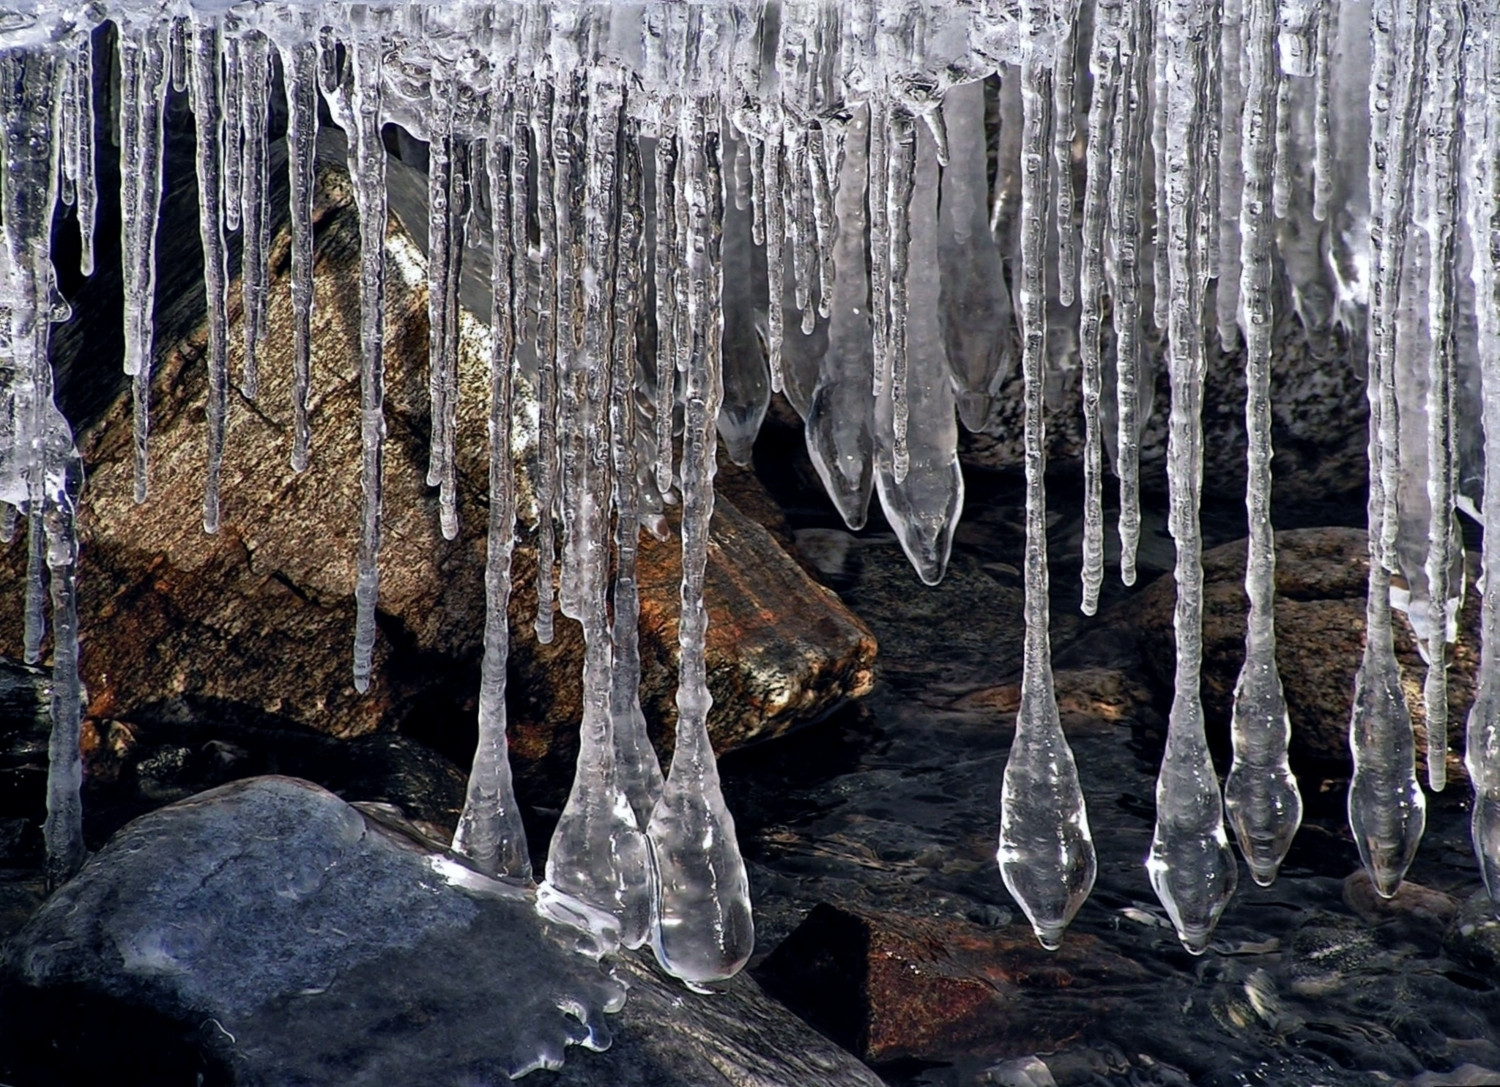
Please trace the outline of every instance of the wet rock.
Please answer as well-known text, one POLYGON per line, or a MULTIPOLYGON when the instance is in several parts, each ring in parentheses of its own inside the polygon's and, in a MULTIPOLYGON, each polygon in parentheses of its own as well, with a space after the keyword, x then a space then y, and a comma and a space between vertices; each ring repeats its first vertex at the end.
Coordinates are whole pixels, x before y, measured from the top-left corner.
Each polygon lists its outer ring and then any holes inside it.
MULTIPOLYGON (((1058 669, 1054 674, 1054 689, 1064 730, 1070 732, 1112 726, 1137 719, 1143 709, 1149 712, 1151 692, 1138 676, 1113 668, 1058 669)), ((1018 682, 979 690, 963 696, 954 703, 954 708, 963 711, 990 711, 1001 714, 1015 714, 1020 706, 1020 686, 1018 682)))
MULTIPOLYGON (((355 694, 350 675, 359 508, 358 224, 338 135, 325 132, 314 213, 318 240, 313 327, 313 466, 301 475, 291 469, 289 260, 283 194, 269 201, 281 216, 271 254, 269 339, 261 348, 261 391, 254 404, 231 392, 219 533, 205 536, 201 526, 205 471, 206 335, 196 255, 183 250, 197 234, 192 187, 178 187, 166 203, 151 443, 151 500, 133 502, 131 405, 121 397, 79 436, 89 473, 80 520, 82 663, 93 718, 146 722, 212 719, 225 705, 344 738, 397 729, 451 744, 455 759, 471 740, 483 624, 487 457, 487 320, 472 288, 486 261, 469 253, 461 328, 458 458, 461 536, 449 542, 439 532, 436 491, 425 484, 429 429, 423 179, 397 161, 390 163, 393 218, 387 237, 385 502, 375 677, 368 695, 355 694)), ((876 644, 865 626, 804 574, 765 531, 722 500, 715 514, 708 577, 710 687, 717 703, 710 725, 720 748, 773 736, 869 690, 876 644)), ((535 609, 535 504, 526 483, 535 432, 523 426, 517 432, 521 521, 512 622, 512 712, 521 777, 556 794, 572 777, 582 640, 576 624, 559 618, 556 642, 539 647, 530 631, 535 609)), ((646 538, 641 549, 643 702, 657 735, 670 736, 675 720, 679 543, 646 538)), ((26 554, 24 535, 0 555, 0 612, 19 616, 26 554)), ((230 287, 230 370, 237 384, 242 358, 239 289, 230 287)), ((21 633, 19 621, 0 628, 0 651, 16 652, 21 633)), ((285 188, 284 148, 278 143, 270 177, 285 188)))
POLYGON ((1493 980, 1500 972, 1500 920, 1493 904, 1485 890, 1481 888, 1467 899, 1462 905, 1444 937, 1444 950, 1452 957, 1477 972, 1481 977, 1493 980))
POLYGON ((1386 899, 1378 894, 1367 871, 1360 869, 1345 879, 1343 885, 1343 901, 1359 918, 1371 923, 1394 920, 1409 920, 1434 931, 1445 928, 1458 912, 1459 904, 1450 894, 1407 880, 1402 882, 1393 897, 1386 899))
MULTIPOLYGON (((1277 330, 1277 356, 1272 371, 1272 408, 1276 439, 1274 470, 1278 503, 1320 503, 1362 495, 1366 478, 1367 409, 1362 359, 1350 358, 1351 344, 1340 338, 1318 337, 1315 343, 1290 319, 1277 330)), ((1246 463, 1243 356, 1239 348, 1225 352, 1214 338, 1207 344, 1204 415, 1204 485, 1211 492, 1243 493, 1246 463)), ((966 466, 1019 471, 1023 465, 1023 395, 1018 367, 994 397, 996 413, 984 434, 962 433, 961 457, 966 466)), ((1061 366, 1048 372, 1046 431, 1049 463, 1081 465, 1084 443, 1081 403, 1081 370, 1061 366)), ((1165 456, 1170 397, 1162 340, 1148 330, 1148 373, 1154 372, 1152 399, 1141 437, 1142 482, 1148 490, 1165 490, 1165 456)), ((1113 374, 1106 366, 1106 402, 1113 404, 1113 374)))
MULTIPOLYGON (((1285 691, 1292 728, 1290 756, 1295 773, 1311 781, 1349 776, 1348 731, 1355 676, 1363 650, 1367 566, 1366 534, 1360 529, 1331 527, 1277 533, 1277 661, 1285 691)), ((1244 625, 1248 606, 1243 587, 1246 544, 1241 540, 1204 552, 1204 640, 1202 697, 1211 740, 1226 752, 1234 689, 1244 657, 1244 625)), ((1134 626, 1139 632, 1148 673, 1160 701, 1170 699, 1175 658, 1172 622, 1176 586, 1170 576, 1161 578, 1111 616, 1110 621, 1134 626)), ((1449 688, 1450 729, 1453 739, 1447 766, 1450 787, 1468 781, 1461 759, 1461 728, 1473 699, 1478 658, 1477 597, 1471 581, 1460 618, 1460 638, 1450 649, 1449 688)), ((1394 614, 1395 647, 1403 670, 1403 685, 1416 729, 1419 774, 1425 778, 1425 714, 1421 703, 1425 669, 1403 614, 1394 614)))
POLYGON ((1095 937, 1073 933, 1056 954, 1043 951, 1023 924, 996 930, 960 920, 851 909, 824 903, 814 908, 802 925, 777 947, 756 972, 763 985, 829 1037, 875 1065, 901 1058, 938 1059, 953 1055, 1019 1056, 1057 1048, 1082 1035, 1095 1020, 1110 1015, 1115 1002, 1110 985, 1145 979, 1140 965, 1106 950, 1095 937))
POLYGON ((540 1083, 675 1087, 802 1086, 879 1087, 878 1078, 767 999, 748 981, 731 984, 726 995, 692 995, 635 959, 618 964, 618 977, 579 951, 581 934, 540 920, 530 891, 477 876, 371 812, 361 812, 306 782, 261 777, 225 787, 153 813, 130 825, 47 903, 6 948, 2 973, 7 984, 0 1076, 19 1084, 123 1082, 293 1085, 339 1083, 481 1087, 508 1082, 508 1074, 562 1060, 566 1045, 614 1046, 602 1054, 568 1050, 566 1067, 540 1083))

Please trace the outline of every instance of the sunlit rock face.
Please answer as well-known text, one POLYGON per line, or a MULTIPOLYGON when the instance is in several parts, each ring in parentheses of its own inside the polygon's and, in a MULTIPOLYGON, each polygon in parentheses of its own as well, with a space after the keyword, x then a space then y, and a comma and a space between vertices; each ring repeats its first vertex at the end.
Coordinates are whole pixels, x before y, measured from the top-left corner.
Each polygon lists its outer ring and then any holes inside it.
MULTIPOLYGON (((881 3, 261 6, 246 10, 117 11, 122 196, 126 371, 135 381, 136 490, 148 497, 153 294, 164 94, 185 89, 192 109, 208 317, 203 530, 224 527, 228 421, 260 396, 259 339, 267 333, 269 74, 279 64, 286 93, 293 351, 289 459, 300 472, 308 458, 313 152, 321 108, 344 130, 359 231, 357 404, 359 509, 351 518, 354 689, 368 690, 379 653, 386 491, 390 189, 383 126, 394 122, 428 147, 429 485, 445 540, 459 535, 459 291, 468 234, 490 238, 486 614, 478 756, 456 847, 486 869, 525 877, 504 729, 514 525, 536 509, 536 637, 551 642, 556 610, 581 624, 583 643, 580 764, 543 887, 618 914, 620 887, 648 888, 650 941, 666 968, 694 985, 723 979, 744 964, 754 943, 745 873, 710 749, 705 587, 718 443, 742 460, 775 390, 808 420, 809 452, 850 526, 862 524, 873 492, 922 582, 942 580, 964 501, 959 429, 997 426, 1008 378, 1020 372, 1020 451, 1026 483, 1026 645, 1015 741, 1005 773, 996 860, 1043 945, 1054 948, 1096 878, 1087 808, 1057 709, 1050 658, 1045 490, 1048 416, 1077 368, 1084 472, 1083 610, 1093 613, 1106 572, 1105 470, 1118 479, 1119 576, 1135 581, 1147 432, 1158 419, 1175 551, 1171 709, 1147 873, 1186 948, 1202 954, 1238 882, 1232 830, 1258 883, 1272 881, 1303 814, 1286 756, 1290 723, 1276 664, 1272 482, 1280 334, 1363 374, 1368 407, 1368 632, 1350 716, 1350 824, 1378 891, 1393 895, 1422 837, 1426 811, 1390 623, 1403 610, 1423 651, 1428 785, 1446 783, 1447 654, 1465 578, 1457 510, 1478 516, 1500 426, 1496 141, 1500 72, 1493 6, 1174 1, 881 3), (1248 622, 1231 723, 1234 764, 1223 792, 1204 735, 1202 526, 1209 357, 1222 367, 1228 346, 1243 363, 1248 622), (665 779, 644 752, 636 624, 636 537, 671 503, 682 505, 677 754, 665 779), (514 434, 536 433, 533 491, 516 490, 514 434), (243 306, 245 351, 231 368, 229 311, 243 306), (240 237, 237 282, 227 239, 240 237)), ((92 263, 97 10, 27 7, 6 16, 3 339, 8 374, 0 497, 23 516, 28 540, 27 657, 41 653, 43 581, 53 596, 56 737, 48 847, 59 879, 80 863, 75 510, 81 473, 46 360, 51 323, 64 317, 49 247, 58 202, 74 204, 92 263)), ((1482 657, 1465 764, 1476 793, 1475 844, 1492 891, 1498 889, 1500 549, 1487 549, 1482 657)), ((1348 400, 1345 372, 1327 390, 1348 400)))

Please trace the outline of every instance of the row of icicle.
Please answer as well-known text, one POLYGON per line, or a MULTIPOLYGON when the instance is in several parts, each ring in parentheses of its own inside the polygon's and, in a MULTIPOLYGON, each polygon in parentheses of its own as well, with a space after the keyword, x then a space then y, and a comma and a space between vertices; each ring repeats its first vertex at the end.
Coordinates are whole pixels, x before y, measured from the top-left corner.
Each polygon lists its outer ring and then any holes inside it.
MULTIPOLYGON (((308 467, 313 154, 321 101, 346 135, 360 223, 362 514, 356 591, 355 686, 369 686, 378 594, 383 462, 384 122, 397 119, 429 144, 432 459, 444 536, 457 536, 458 284, 467 231, 492 242, 489 542, 479 747, 454 847, 491 873, 531 875, 505 751, 504 681, 516 487, 510 455, 518 379, 537 394, 538 638, 550 641, 555 607, 582 625, 586 647, 580 768, 550 852, 540 900, 554 911, 601 909, 631 947, 651 940, 667 968, 695 983, 733 974, 753 942, 746 880, 708 742, 703 585, 717 436, 744 462, 774 390, 803 416, 812 461, 848 525, 861 528, 873 492, 923 581, 941 579, 963 500, 956 427, 992 428, 1018 330, 1025 403, 1026 625, 1021 704, 1003 788, 999 869, 1045 946, 1054 947, 1091 888, 1096 868, 1084 801, 1053 693, 1048 634, 1043 384, 1076 343, 1085 434, 1084 611, 1096 610, 1105 570, 1104 448, 1119 482, 1120 576, 1134 583, 1141 436, 1154 388, 1147 322, 1167 339, 1169 529, 1177 546, 1177 674, 1147 873, 1186 947, 1203 952, 1237 882, 1224 813, 1258 884, 1273 880, 1302 818, 1287 758, 1289 723, 1275 661, 1270 363, 1284 296, 1309 332, 1343 323, 1369 350, 1371 564, 1366 647, 1353 698, 1349 821, 1378 891, 1393 894, 1421 838, 1425 808, 1391 634, 1392 598, 1409 613, 1425 653, 1430 785, 1441 789, 1446 765, 1446 663, 1464 578, 1454 509, 1479 510, 1477 476, 1500 470, 1500 165, 1500 54, 1492 5, 1390 0, 1067 0, 946 4, 786 2, 768 5, 505 5, 474 9, 268 6, 242 18, 200 13, 117 18, 127 374, 134 376, 137 499, 145 500, 156 235, 167 87, 193 103, 209 320, 207 531, 215 531, 228 399, 227 230, 243 232, 244 396, 255 397, 268 282, 268 119, 278 70, 287 94, 296 470, 308 467), (1203 731, 1200 493, 1205 359, 1221 343, 1243 342, 1246 384, 1249 625, 1232 723, 1234 762, 1221 794, 1203 731), (677 752, 664 782, 639 709, 634 539, 680 493, 684 563, 677 752), (1369 103, 1368 170, 1357 186, 1333 145, 1341 117, 1369 103), (1459 401, 1482 390, 1484 454, 1459 401), (1000 135, 985 118, 999 71, 1000 135)), ((54 592, 55 730, 47 841, 55 879, 81 864, 72 524, 80 473, 65 424, 52 406, 47 326, 59 317, 47 230, 59 199, 76 206, 86 272, 93 266, 95 32, 86 24, 5 53, 5 356, 13 434, 3 497, 29 526, 28 658, 40 655, 44 564, 54 592)), ((1481 680, 1467 735, 1476 849, 1490 893, 1500 897, 1500 582, 1486 532, 1481 680)))

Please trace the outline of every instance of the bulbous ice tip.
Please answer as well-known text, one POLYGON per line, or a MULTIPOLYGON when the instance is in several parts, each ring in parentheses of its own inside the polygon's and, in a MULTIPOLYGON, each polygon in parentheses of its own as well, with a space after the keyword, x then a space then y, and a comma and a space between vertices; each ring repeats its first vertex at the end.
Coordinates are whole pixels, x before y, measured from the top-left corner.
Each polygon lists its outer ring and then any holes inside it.
POLYGON ((1374 887, 1378 895, 1385 899, 1392 899, 1402 883, 1404 876, 1404 871, 1377 865, 1372 865, 1368 869, 1374 887))
POLYGON ((1193 956, 1201 956, 1208 950, 1212 937, 1212 929, 1196 927, 1178 929, 1179 939, 1185 949, 1193 956))
POLYGON ((1254 881, 1260 887, 1268 887, 1273 884, 1278 874, 1280 861, 1276 860, 1268 861, 1251 857, 1246 855, 1247 866, 1254 881))
POLYGON ((1047 951, 1057 951, 1061 945, 1066 926, 1062 924, 1044 923, 1046 924, 1034 924, 1034 931, 1040 945, 1047 951))

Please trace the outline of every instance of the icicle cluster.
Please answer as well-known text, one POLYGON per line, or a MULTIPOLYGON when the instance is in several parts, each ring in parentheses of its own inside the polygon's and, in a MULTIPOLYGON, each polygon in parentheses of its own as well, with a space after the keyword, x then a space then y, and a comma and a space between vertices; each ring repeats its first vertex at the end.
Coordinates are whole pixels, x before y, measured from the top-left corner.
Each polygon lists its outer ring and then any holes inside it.
MULTIPOLYGON (((1177 676, 1147 872, 1186 947, 1201 953, 1237 882, 1225 816, 1258 883, 1272 881, 1302 817, 1286 754, 1290 726, 1275 660, 1271 450, 1273 333, 1294 316, 1311 335, 1341 334, 1369 349, 1370 577, 1367 644, 1352 705, 1350 824, 1379 891, 1393 894, 1421 837, 1425 808, 1391 634, 1391 607, 1406 611, 1425 653, 1430 786, 1443 787, 1447 738, 1446 656, 1465 579, 1456 510, 1500 522, 1482 498, 1500 463, 1500 164, 1500 54, 1493 5, 1417 0, 761 0, 460 4, 98 5, 63 11, 29 1, 0 17, 0 105, 5 125, 0 292, 0 488, 8 532, 28 531, 27 657, 42 652, 44 584, 51 581, 56 702, 47 845, 57 879, 80 863, 74 508, 82 475, 67 426, 53 405, 48 328, 64 317, 49 248, 59 204, 74 206, 86 273, 94 265, 96 71, 118 70, 126 372, 134 378, 137 499, 146 500, 157 225, 166 95, 185 92, 193 109, 209 321, 206 531, 215 532, 229 393, 227 235, 243 235, 243 397, 256 397, 268 288, 268 131, 274 87, 286 90, 293 311, 294 467, 308 466, 313 154, 321 104, 346 135, 361 229, 361 485, 354 682, 369 685, 379 589, 384 426, 384 124, 396 122, 429 146, 430 485, 438 489, 444 536, 460 533, 456 485, 458 285, 468 230, 492 238, 489 525, 479 747, 455 847, 487 872, 531 876, 505 748, 506 615, 517 512, 511 448, 516 425, 537 427, 538 639, 552 638, 556 610, 582 625, 586 647, 579 772, 552 843, 539 902, 634 946, 649 942, 667 968, 695 985, 733 974, 753 943, 747 883, 708 739, 704 580, 717 442, 745 462, 774 391, 803 416, 811 459, 847 524, 862 527, 873 492, 923 581, 942 579, 963 502, 957 428, 993 429, 1001 387, 1020 361, 1025 400, 1027 630, 1021 707, 1004 784, 998 864, 1043 944, 1052 948, 1092 887, 1095 860, 1077 771, 1057 716, 1049 656, 1043 398, 1049 370, 1079 357, 1086 450, 1082 610, 1095 611, 1105 576, 1104 468, 1119 480, 1119 577, 1132 585, 1140 530, 1140 441, 1159 367, 1169 378, 1168 524, 1177 548, 1177 676), (1246 386, 1249 623, 1232 724, 1234 763, 1222 793, 1203 734, 1200 499, 1206 354, 1242 340, 1246 386), (635 553, 638 528, 680 501, 683 570, 677 752, 664 779, 640 713, 635 553), (534 390, 538 418, 518 421, 521 386, 534 390)), ((1500 897, 1500 546, 1486 532, 1481 689, 1468 725, 1467 765, 1476 792, 1474 839, 1492 895, 1500 897)))

